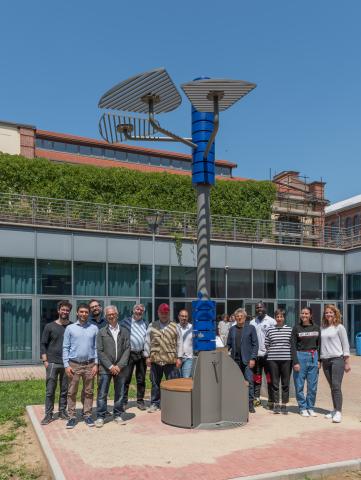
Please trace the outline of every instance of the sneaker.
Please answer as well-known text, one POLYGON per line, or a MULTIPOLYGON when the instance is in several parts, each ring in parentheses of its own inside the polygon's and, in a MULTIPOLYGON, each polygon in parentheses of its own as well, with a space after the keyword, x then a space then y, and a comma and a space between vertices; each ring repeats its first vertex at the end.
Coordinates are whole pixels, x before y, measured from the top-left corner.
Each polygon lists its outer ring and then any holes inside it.
POLYGON ((94 423, 96 428, 100 428, 104 426, 104 419, 102 418, 97 418, 94 423))
POLYGON ((301 410, 300 413, 301 416, 304 417, 310 417, 310 415, 308 411, 306 410, 301 410))
POLYGON ((159 411, 159 407, 155 404, 150 404, 152 405, 148 408, 147 412, 149 413, 153 413, 157 411, 158 409, 159 411))
POLYGON ((41 421, 41 425, 47 425, 54 421, 54 420, 53 416, 48 414, 49 415, 45 415, 43 419, 41 421))
POLYGON ((268 410, 272 411, 274 408, 274 403, 269 401, 268 400, 266 407, 264 407, 268 410))
POLYGON ((287 405, 283 404, 281 406, 281 414, 286 415, 288 414, 287 405))
POLYGON ((112 416, 112 413, 111 412, 107 410, 105 414, 107 416, 112 416))
POLYGON ((279 404, 277 404, 274 406, 273 413, 276 414, 280 414, 281 412, 281 408, 279 404))
POLYGON ((249 413, 254 413, 256 412, 254 407, 254 403, 253 402, 249 402, 249 413))
POLYGON ((145 401, 137 401, 137 408, 142 411, 145 411, 146 410, 146 406, 144 402, 145 401))
POLYGON ((332 419, 334 416, 336 412, 337 411, 332 410, 334 411, 331 411, 328 413, 324 415, 324 418, 328 419, 332 419))
POLYGON ((60 411, 58 417, 62 420, 69 420, 70 418, 67 412, 68 411, 60 411))
POLYGON ((117 416, 115 417, 114 418, 114 422, 119 425, 126 425, 126 420, 121 416, 117 416))
POLYGON ((312 409, 308 409, 309 416, 312 417, 316 417, 318 416, 314 410, 312 409))
POLYGON ((257 399, 254 399, 253 403, 255 407, 257 407, 261 406, 261 402, 260 398, 255 398, 257 399))
POLYGON ((335 423, 341 423, 342 419, 342 415, 341 412, 337 411, 336 411, 332 419, 332 422, 335 423))
POLYGON ((91 416, 86 416, 88 417, 84 417, 84 421, 87 426, 90 427, 94 427, 95 424, 91 416))
POLYGON ((74 418, 70 418, 67 423, 66 426, 67 429, 73 429, 76 425, 77 421, 75 417, 74 418))

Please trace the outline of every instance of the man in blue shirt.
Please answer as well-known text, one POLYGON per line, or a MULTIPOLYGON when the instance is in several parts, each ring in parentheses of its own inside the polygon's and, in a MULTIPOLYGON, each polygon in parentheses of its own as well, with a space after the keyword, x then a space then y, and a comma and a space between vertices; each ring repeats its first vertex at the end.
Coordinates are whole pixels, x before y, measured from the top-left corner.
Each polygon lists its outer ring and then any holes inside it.
POLYGON ((125 376, 124 383, 122 387, 122 395, 121 402, 123 409, 128 404, 128 392, 134 369, 135 367, 135 374, 137 386, 137 406, 141 411, 146 409, 144 398, 146 384, 145 380, 146 376, 146 360, 143 355, 144 345, 148 326, 147 322, 143 319, 145 309, 143 304, 136 304, 133 308, 133 312, 132 316, 121 321, 120 325, 126 329, 129 333, 131 349, 128 365, 125 370, 125 376))
POLYGON ((92 324, 94 324, 100 331, 100 329, 105 327, 108 325, 103 313, 102 307, 99 301, 95 299, 91 299, 88 304, 89 308, 89 317, 88 321, 92 324))
POLYGON ((98 362, 96 344, 96 339, 98 331, 97 327, 88 321, 89 313, 89 307, 85 304, 80 304, 77 309, 77 322, 68 326, 64 333, 63 350, 63 361, 66 373, 69 379, 68 400, 68 413, 70 418, 65 428, 74 428, 76 424, 76 400, 80 379, 82 379, 85 391, 84 406, 84 421, 90 427, 95 426, 91 417, 94 392, 94 378, 97 374, 98 370, 98 362))

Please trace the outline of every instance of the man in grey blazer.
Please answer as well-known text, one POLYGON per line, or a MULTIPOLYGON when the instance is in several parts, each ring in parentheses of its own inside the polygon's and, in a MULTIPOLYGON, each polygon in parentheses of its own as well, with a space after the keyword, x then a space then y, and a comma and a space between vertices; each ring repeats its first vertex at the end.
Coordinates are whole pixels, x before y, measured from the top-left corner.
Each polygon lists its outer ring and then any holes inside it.
POLYGON ((113 409, 114 421, 121 425, 125 423, 123 416, 124 411, 120 401, 122 384, 124 380, 123 371, 128 363, 130 352, 130 342, 128 330, 118 324, 118 311, 116 306, 109 306, 105 308, 105 317, 108 324, 99 330, 97 337, 97 347, 99 367, 99 378, 97 402, 97 418, 94 425, 99 428, 103 426, 107 410, 107 400, 110 384, 113 378, 114 386, 114 407, 113 409))

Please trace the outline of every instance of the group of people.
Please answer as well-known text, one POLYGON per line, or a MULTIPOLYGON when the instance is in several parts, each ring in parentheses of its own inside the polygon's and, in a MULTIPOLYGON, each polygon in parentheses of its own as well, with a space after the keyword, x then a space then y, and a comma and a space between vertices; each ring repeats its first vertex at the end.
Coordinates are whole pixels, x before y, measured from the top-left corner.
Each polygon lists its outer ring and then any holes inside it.
POLYGON ((147 368, 150 367, 151 391, 151 404, 148 410, 149 414, 160 409, 160 384, 164 375, 167 379, 191 376, 193 356, 192 341, 192 329, 187 310, 183 309, 179 312, 178 323, 170 320, 170 309, 168 304, 160 304, 157 311, 157 320, 149 325, 144 319, 145 307, 141 304, 134 305, 131 317, 120 320, 117 307, 112 305, 106 307, 103 314, 100 302, 94 299, 87 304, 80 304, 77 308, 77 320, 74 324, 69 321, 72 305, 67 301, 59 301, 58 306, 58 318, 45 326, 41 340, 41 357, 46 369, 46 388, 45 415, 41 422, 45 426, 54 420, 54 405, 56 388, 58 381, 60 386, 59 405, 59 418, 67 421, 66 428, 72 429, 77 425, 76 403, 80 380, 82 380, 81 402, 83 406, 82 415, 86 425, 99 428, 103 426, 107 415, 112 415, 108 412, 107 403, 111 381, 114 386, 114 400, 113 413, 114 421, 119 424, 126 424, 129 387, 135 370, 137 397, 136 405, 141 410, 147 410, 144 400, 147 368), (97 382, 96 421, 92 415, 95 378, 97 382))
POLYGON ((249 385, 249 412, 254 413, 257 406, 261 405, 260 395, 263 373, 266 377, 268 401, 265 407, 277 414, 288 414, 287 406, 289 399, 290 378, 293 370, 293 376, 297 403, 302 417, 316 417, 315 407, 319 372, 321 365, 331 390, 333 409, 324 416, 336 423, 340 423, 342 419, 342 392, 341 388, 344 372, 350 372, 350 350, 346 330, 342 323, 341 314, 337 307, 331 304, 325 306, 320 327, 313 323, 311 307, 304 307, 301 311, 299 323, 292 328, 285 323, 286 315, 283 309, 276 310, 274 319, 267 315, 264 303, 260 302, 256 305, 256 317, 248 322, 246 310, 240 308, 234 312, 235 320, 233 325, 225 316, 219 326, 219 330, 226 334, 228 322, 227 346, 233 358, 240 368, 249 385))
MULTIPOLYGON (((104 317, 100 302, 94 299, 87 304, 83 303, 77 306, 77 320, 74 324, 69 321, 72 305, 67 301, 60 301, 58 305, 58 318, 45 326, 41 340, 41 357, 46 369, 46 388, 45 415, 41 423, 45 426, 54 420, 55 393, 58 381, 60 386, 59 403, 59 418, 66 420, 66 428, 73 428, 77 425, 76 403, 80 380, 82 384, 81 401, 83 406, 82 415, 86 426, 103 427, 107 415, 113 415, 114 421, 119 424, 126 424, 129 388, 134 370, 136 383, 136 406, 141 410, 146 410, 144 399, 146 384, 146 371, 150 369, 151 393, 150 414, 160 409, 162 378, 191 377, 193 364, 192 327, 187 310, 180 310, 177 322, 170 320, 170 306, 164 302, 157 308, 157 319, 148 325, 144 317, 145 309, 142 304, 135 304, 131 317, 120 320, 117 306, 109 305, 104 310, 104 317), (107 402, 111 381, 114 386, 114 404, 112 414, 108 411, 107 402), (95 382, 97 378, 96 421, 92 415, 95 382)), ((224 315, 218 325, 217 346, 227 349, 248 383, 249 395, 249 412, 254 413, 256 407, 261 405, 260 397, 263 375, 266 379, 268 401, 265 407, 277 414, 287 414, 291 372, 293 371, 296 397, 300 413, 303 417, 316 416, 315 407, 319 369, 321 365, 331 389, 333 408, 326 417, 339 424, 342 418, 342 396, 341 385, 344 372, 350 371, 348 338, 339 311, 334 305, 326 305, 320 327, 313 323, 312 310, 308 307, 302 308, 299 323, 292 328, 285 323, 285 311, 281 309, 276 310, 274 319, 267 315, 264 303, 260 301, 256 306, 256 317, 249 321, 246 310, 239 308, 233 313, 234 320, 224 315)))

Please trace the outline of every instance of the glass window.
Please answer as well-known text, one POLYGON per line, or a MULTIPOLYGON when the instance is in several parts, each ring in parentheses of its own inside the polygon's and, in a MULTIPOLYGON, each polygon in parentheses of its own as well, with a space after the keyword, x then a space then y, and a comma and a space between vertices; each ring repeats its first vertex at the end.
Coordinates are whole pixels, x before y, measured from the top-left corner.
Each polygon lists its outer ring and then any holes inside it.
MULTIPOLYGON (((57 306, 60 299, 41 299, 40 302, 40 339, 46 324, 55 320, 58 318, 58 311, 57 306)), ((76 310, 75 306, 72 310, 76 310)), ((88 304, 88 301, 84 302, 88 304)))
POLYGON ((283 299, 299 299, 299 274, 300 273, 296 272, 278 271, 278 298, 283 299))
POLYGON ((38 148, 43 148, 43 140, 39 138, 36 138, 35 142, 35 146, 38 148))
POLYGON ((251 270, 245 269, 229 269, 227 272, 227 278, 228 298, 252 298, 252 293, 251 270))
POLYGON ((127 159, 127 157, 126 152, 121 151, 117 150, 115 152, 115 157, 117 160, 126 161, 127 159))
POLYGON ((157 157, 151 156, 147 157, 149 158, 149 163, 152 165, 159 166, 160 164, 160 159, 157 157))
POLYGON ((253 297, 261 300, 267 298, 276 298, 276 272, 269 270, 253 270, 253 297))
POLYGON ((137 154, 132 153, 128 152, 127 155, 128 161, 134 163, 139 163, 139 159, 137 154))
POLYGON ((109 264, 108 268, 109 286, 109 295, 120 296, 124 296, 137 297, 138 295, 139 282, 138 279, 138 265, 128 264, 109 264))
POLYGON ((162 296, 163 297, 169 297, 170 290, 169 279, 169 267, 167 266, 156 266, 155 269, 155 296, 158 297, 162 296))
POLYGON ((47 260, 38 260, 38 273, 37 290, 38 294, 61 295, 71 295, 71 261, 47 260))
POLYGON ((173 320, 177 321, 178 324, 178 315, 180 311, 180 310, 184 309, 188 311, 189 317, 189 322, 192 323, 192 303, 190 302, 174 302, 173 305, 173 320))
POLYGON ((105 296, 105 279, 106 271, 105 264, 92 262, 74 262, 74 295, 105 296))
POLYGON ((322 299, 322 277, 320 273, 302 272, 301 275, 301 298, 304 299, 318 299, 318 300, 322 299))
POLYGON ((324 274, 324 299, 329 300, 338 300, 342 299, 343 294, 342 275, 340 274, 324 274))
POLYGON ((3 258, 0 258, 0 293, 14 293, 30 294, 34 293, 34 259, 3 258))
POLYGON ((144 306, 145 308, 144 318, 149 324, 152 320, 152 299, 150 298, 141 298, 140 301, 144 306))
POLYGON ((80 145, 79 148, 79 153, 82 155, 91 155, 91 147, 86 145, 80 145))
POLYGON ((79 145, 72 143, 67 143, 66 148, 67 148, 67 152, 72 153, 78 153, 79 151, 79 145))
POLYGON ((54 141, 53 144, 53 149, 57 151, 66 151, 66 144, 62 142, 60 142, 54 141))
POLYGON ((361 304, 347 304, 347 317, 348 319, 347 324, 347 328, 350 345, 353 348, 355 345, 355 338, 356 334, 361 333, 361 304))
POLYGON ((28 299, 2 299, 1 304, 1 360, 32 360, 32 300, 28 299))
POLYGON ((161 157, 160 160, 160 165, 167 167, 170 166, 170 159, 168 158, 161 157))
POLYGON ((103 156, 103 149, 99 147, 93 147, 91 148, 92 154, 93 156, 97 156, 99 157, 103 156))
POLYGON ((152 295, 152 266, 150 265, 141 265, 140 270, 140 295, 143 297, 151 297, 152 295))
POLYGON ((134 301, 123 301, 115 300, 111 299, 110 305, 116 306, 118 310, 119 314, 118 321, 120 321, 131 316, 132 314, 133 308, 136 302, 134 301))
POLYGON ((347 229, 351 229, 352 225, 352 219, 351 217, 347 217, 345 221, 345 228, 347 229))
POLYGON ((42 148, 52 150, 53 148, 53 142, 48 140, 43 140, 42 143, 42 148))
POLYGON ((172 167, 177 169, 181 169, 182 167, 182 163, 184 163, 180 160, 174 160, 173 158, 172 163, 172 167))
POLYGON ((288 326, 292 327, 298 322, 299 318, 299 302, 297 301, 278 301, 278 307, 276 308, 281 308, 285 310, 286 314, 286 322, 285 322, 288 326))
POLYGON ((225 298, 225 270, 222 268, 212 268, 211 271, 211 297, 214 298, 225 298))
POLYGON ((351 300, 354 299, 361 299, 361 273, 356 273, 352 274, 348 274, 347 277, 347 298, 351 300))
POLYGON ((139 163, 140 163, 148 165, 150 162, 150 157, 146 155, 136 155, 137 159, 136 161, 139 163))
POLYGON ((182 297, 195 298, 197 295, 197 271, 195 267, 191 267, 174 266, 172 269, 172 280, 171 293, 172 297, 182 297))
POLYGON ((107 158, 111 158, 112 159, 114 158, 114 154, 115 154, 114 150, 109 149, 105 148, 104 151, 103 155, 107 158))
MULTIPOLYGON (((236 309, 240 308, 244 308, 244 304, 243 300, 239 299, 241 300, 228 300, 227 303, 227 311, 228 315, 229 315, 233 314, 236 309)), ((224 313, 226 312, 222 312, 220 313, 224 313)))

